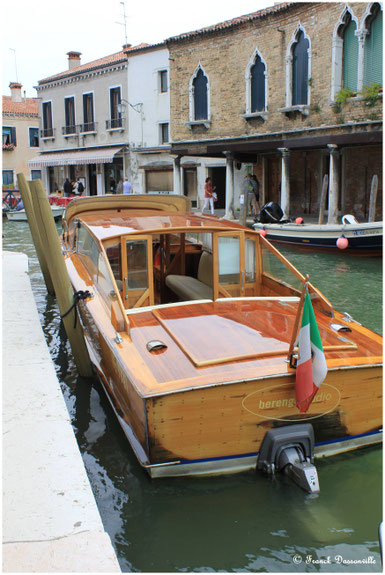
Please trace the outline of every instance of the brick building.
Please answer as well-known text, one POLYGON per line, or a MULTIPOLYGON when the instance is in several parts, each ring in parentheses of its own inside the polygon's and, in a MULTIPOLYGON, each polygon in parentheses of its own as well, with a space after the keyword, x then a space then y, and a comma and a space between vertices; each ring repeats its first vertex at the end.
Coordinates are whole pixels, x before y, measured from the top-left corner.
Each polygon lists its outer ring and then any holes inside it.
POLYGON ((185 160, 190 156, 226 158, 226 215, 231 218, 238 204, 245 172, 252 170, 260 182, 261 202, 274 201, 279 202, 287 215, 318 214, 320 193, 323 176, 329 175, 329 192, 326 206, 329 222, 335 222, 341 214, 352 212, 359 220, 367 219, 370 188, 373 175, 378 174, 379 186, 377 216, 382 217, 382 10, 380 3, 284 3, 210 27, 171 38, 166 41, 170 55, 170 87, 172 152, 185 160))

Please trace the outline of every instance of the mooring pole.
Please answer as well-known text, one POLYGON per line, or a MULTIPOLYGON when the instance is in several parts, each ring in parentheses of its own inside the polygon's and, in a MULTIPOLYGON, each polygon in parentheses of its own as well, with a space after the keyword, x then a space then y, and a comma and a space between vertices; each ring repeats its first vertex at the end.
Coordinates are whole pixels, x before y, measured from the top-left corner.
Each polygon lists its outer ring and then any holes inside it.
POLYGON ((79 374, 83 377, 93 377, 92 368, 88 352, 82 332, 81 326, 79 321, 75 322, 75 315, 77 312, 74 306, 74 294, 62 253, 59 237, 45 189, 44 189, 40 180, 35 180, 28 185, 30 185, 36 219, 39 229, 41 241, 45 248, 46 257, 64 327, 68 336, 75 361, 79 374), (66 315, 65 315, 72 306, 74 308, 66 315))
POLYGON ((375 212, 377 195, 378 187, 378 176, 374 175, 371 182, 371 188, 369 204, 369 213, 368 222, 374 222, 375 220, 375 212))
POLYGON ((321 225, 324 223, 324 214, 326 198, 327 193, 328 189, 328 176, 326 173, 323 178, 322 187, 320 196, 319 213, 319 217, 318 224, 321 225))
POLYGON ((18 185, 30 227, 32 237, 39 262, 47 290, 50 295, 54 296, 55 292, 44 251, 42 245, 39 229, 37 223, 30 189, 24 174, 18 174, 17 177, 18 185))

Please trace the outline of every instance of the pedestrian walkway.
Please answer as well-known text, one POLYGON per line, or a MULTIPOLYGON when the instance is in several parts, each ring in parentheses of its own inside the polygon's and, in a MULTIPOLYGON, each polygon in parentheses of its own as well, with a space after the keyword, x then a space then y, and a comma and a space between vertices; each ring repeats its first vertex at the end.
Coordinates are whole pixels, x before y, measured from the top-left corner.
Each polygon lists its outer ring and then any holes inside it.
POLYGON ((3 490, 3 572, 121 572, 109 537, 103 526, 76 441, 62 393, 42 330, 28 275, 28 259, 25 254, 3 251, 3 490))

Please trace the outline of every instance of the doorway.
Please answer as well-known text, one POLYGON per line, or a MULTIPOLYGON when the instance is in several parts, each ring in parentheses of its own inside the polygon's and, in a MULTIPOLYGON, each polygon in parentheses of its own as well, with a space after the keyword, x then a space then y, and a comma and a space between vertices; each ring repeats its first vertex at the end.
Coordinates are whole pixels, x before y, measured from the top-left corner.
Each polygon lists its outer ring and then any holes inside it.
POLYGON ((184 184, 184 188, 183 192, 185 196, 186 196, 190 199, 192 208, 198 207, 197 186, 197 172, 196 168, 183 168, 184 172, 183 174, 184 176, 183 180, 184 184))
POLYGON ((97 194, 97 173, 96 164, 89 164, 88 167, 88 195, 92 196, 96 196, 97 194))
POLYGON ((215 209, 225 209, 226 203, 226 167, 225 166, 221 167, 214 167, 208 169, 208 176, 211 177, 212 183, 215 188, 216 193, 218 198, 214 205, 215 209))

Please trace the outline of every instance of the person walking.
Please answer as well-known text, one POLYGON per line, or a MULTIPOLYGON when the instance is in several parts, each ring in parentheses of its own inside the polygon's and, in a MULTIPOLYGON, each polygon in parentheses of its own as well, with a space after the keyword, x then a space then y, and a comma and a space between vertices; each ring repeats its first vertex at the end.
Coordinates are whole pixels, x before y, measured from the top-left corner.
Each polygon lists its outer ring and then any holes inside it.
POLYGON ((133 193, 133 189, 131 183, 129 182, 127 176, 125 179, 124 177, 123 188, 123 195, 129 195, 133 193))
POLYGON ((72 185, 68 178, 66 178, 66 179, 63 186, 64 194, 65 197, 70 197, 70 196, 72 193, 72 185))
POLYGON ((214 215, 214 190, 217 188, 212 186, 211 178, 207 177, 205 181, 204 192, 204 204, 202 209, 202 213, 203 215, 205 209, 210 205, 211 215, 214 215))

